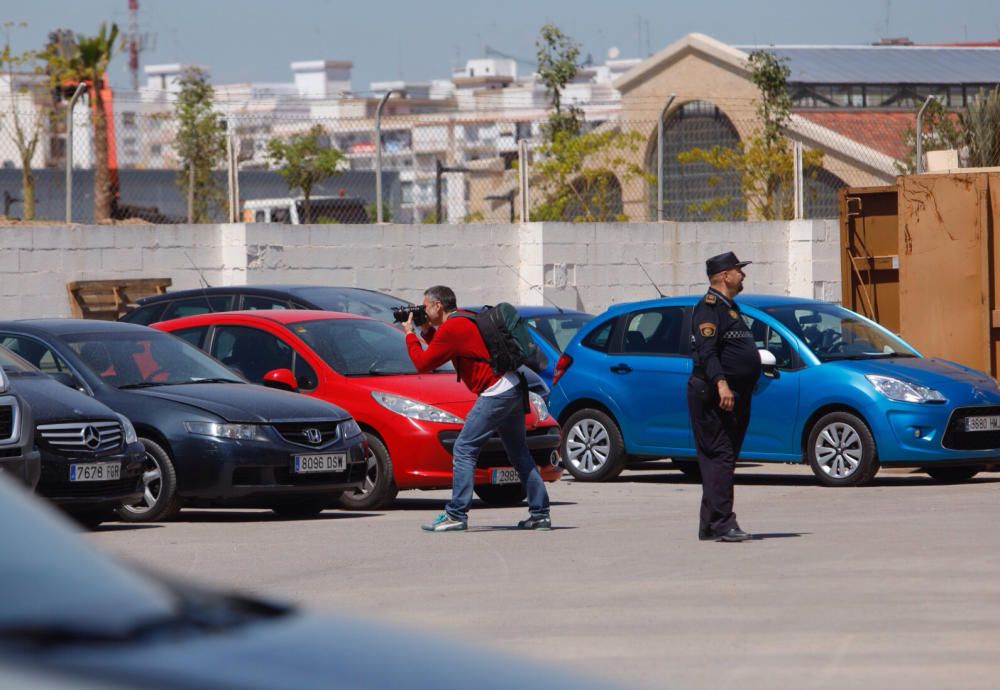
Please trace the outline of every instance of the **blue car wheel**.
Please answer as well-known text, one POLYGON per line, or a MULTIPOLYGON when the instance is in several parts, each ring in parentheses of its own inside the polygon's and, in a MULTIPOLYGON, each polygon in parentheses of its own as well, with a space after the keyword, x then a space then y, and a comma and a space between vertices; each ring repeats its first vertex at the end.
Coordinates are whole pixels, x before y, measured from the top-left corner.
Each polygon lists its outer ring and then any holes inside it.
POLYGON ((575 479, 582 481, 605 481, 617 477, 625 467, 626 458, 623 437, 617 424, 609 415, 600 410, 585 408, 574 413, 568 418, 563 426, 563 435, 561 443, 561 453, 563 460, 563 465, 575 479))
POLYGON ((832 487, 855 486, 870 481, 879 469, 875 443, 871 433, 864 421, 855 415, 844 411, 838 411, 824 415, 813 426, 809 436, 806 449, 811 468, 821 484, 832 487))

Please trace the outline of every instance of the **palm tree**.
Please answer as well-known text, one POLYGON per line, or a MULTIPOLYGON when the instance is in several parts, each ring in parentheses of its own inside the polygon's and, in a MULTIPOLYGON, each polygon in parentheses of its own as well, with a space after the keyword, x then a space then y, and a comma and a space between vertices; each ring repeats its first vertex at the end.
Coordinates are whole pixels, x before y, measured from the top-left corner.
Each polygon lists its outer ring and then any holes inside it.
POLYGON ((56 56, 57 78, 63 82, 68 81, 88 84, 92 114, 95 167, 95 202, 94 217, 97 222, 106 221, 111 218, 112 195, 111 176, 109 166, 109 143, 103 91, 105 87, 105 73, 112 57, 119 30, 116 23, 112 23, 110 30, 102 23, 96 36, 77 35, 72 51, 67 57, 56 56))

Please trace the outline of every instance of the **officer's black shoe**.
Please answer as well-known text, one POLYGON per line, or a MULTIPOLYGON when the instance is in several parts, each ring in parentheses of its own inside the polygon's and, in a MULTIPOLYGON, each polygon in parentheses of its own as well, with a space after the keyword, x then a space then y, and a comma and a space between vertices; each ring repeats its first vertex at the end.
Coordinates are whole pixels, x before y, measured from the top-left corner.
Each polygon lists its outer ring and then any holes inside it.
POLYGON ((740 542, 750 540, 754 537, 736 526, 725 533, 716 537, 714 540, 722 542, 740 542))

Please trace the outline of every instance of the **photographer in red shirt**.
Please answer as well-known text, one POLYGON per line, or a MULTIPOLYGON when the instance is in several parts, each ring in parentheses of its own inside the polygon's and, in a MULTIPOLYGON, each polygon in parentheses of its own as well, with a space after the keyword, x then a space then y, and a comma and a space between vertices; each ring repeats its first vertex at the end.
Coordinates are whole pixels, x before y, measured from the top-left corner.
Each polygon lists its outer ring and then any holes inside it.
POLYGON ((434 532, 462 531, 467 529, 468 511, 472 503, 475 467, 480 450, 494 433, 498 433, 509 458, 526 490, 530 515, 518 523, 520 529, 551 529, 548 495, 540 474, 527 446, 521 383, 516 371, 497 376, 489 365, 489 353, 474 318, 456 316, 457 304, 454 292, 446 286, 432 286, 425 291, 422 301, 427 320, 421 327, 421 335, 427 344, 425 350, 415 333, 413 313, 403 325, 409 356, 420 373, 431 371, 451 360, 460 379, 478 398, 466 418, 453 450, 453 470, 452 497, 444 511, 421 529, 434 532))

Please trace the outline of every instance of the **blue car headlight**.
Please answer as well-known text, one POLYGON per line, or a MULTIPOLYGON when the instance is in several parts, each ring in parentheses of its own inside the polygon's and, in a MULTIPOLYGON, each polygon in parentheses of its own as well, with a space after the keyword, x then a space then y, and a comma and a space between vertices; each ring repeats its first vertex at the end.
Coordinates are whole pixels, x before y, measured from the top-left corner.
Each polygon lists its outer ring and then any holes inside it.
POLYGON ((944 396, 936 390, 892 377, 872 374, 866 374, 865 377, 874 388, 890 400, 915 403, 941 402, 945 401, 944 396))
POLYGON ((259 440, 265 438, 259 426, 252 424, 241 424, 195 421, 188 421, 184 423, 185 428, 189 433, 223 439, 242 440, 259 440))

